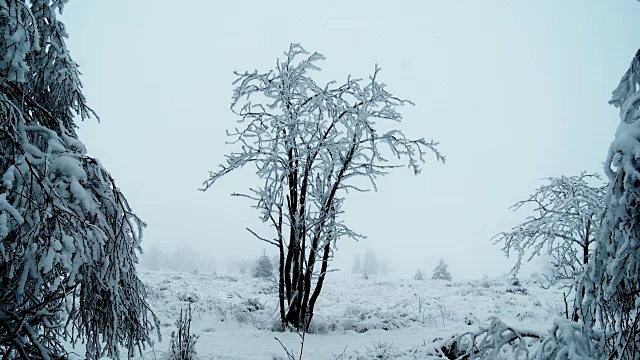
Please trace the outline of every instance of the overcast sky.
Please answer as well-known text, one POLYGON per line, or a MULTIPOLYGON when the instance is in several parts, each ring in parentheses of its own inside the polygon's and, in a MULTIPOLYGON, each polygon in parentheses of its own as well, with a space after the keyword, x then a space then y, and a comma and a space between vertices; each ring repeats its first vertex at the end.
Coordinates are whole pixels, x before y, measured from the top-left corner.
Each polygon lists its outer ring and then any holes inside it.
POLYGON ((68 44, 83 73, 85 93, 91 105, 102 119, 83 123, 78 134, 90 152, 108 168, 138 214, 148 223, 143 247, 157 246, 171 250, 180 244, 214 256, 221 265, 224 258, 255 257, 269 247, 244 230, 246 226, 260 228, 258 214, 249 201, 229 196, 258 183, 250 168, 230 175, 206 193, 197 190, 212 171, 233 148, 225 144, 225 129, 234 127, 237 119, 229 110, 234 70, 270 70, 292 41, 301 43, 308 50, 326 55, 318 81, 344 80, 348 74, 365 78, 378 62, 383 69, 380 76, 393 94, 413 100, 417 106, 403 109, 404 121, 399 126, 410 136, 437 140, 448 162, 444 165, 429 159, 422 174, 416 177, 407 169, 398 169, 380 182, 378 193, 352 194, 347 198, 345 219, 353 229, 369 236, 364 241, 341 240, 334 266, 349 272, 354 255, 370 248, 395 266, 397 273, 410 277, 418 267, 430 272, 441 256, 447 261, 454 278, 477 278, 485 274, 496 276, 506 272, 512 264, 489 239, 525 218, 526 213, 513 213, 507 208, 539 186, 542 177, 576 174, 583 170, 602 173, 602 164, 617 124, 617 111, 606 102, 640 44, 640 4, 631 0, 453 1, 318 1, 313 3, 296 1, 173 1, 140 0, 70 1, 63 17, 70 35, 68 44))

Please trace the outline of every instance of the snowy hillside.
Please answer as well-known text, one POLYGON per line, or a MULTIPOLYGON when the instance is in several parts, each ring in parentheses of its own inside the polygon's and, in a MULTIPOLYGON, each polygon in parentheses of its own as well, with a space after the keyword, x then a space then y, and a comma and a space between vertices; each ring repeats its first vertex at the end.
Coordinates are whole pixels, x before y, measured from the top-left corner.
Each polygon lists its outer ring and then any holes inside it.
MULTIPOLYGON (((492 315, 497 315, 505 322, 516 326, 545 332, 552 319, 563 312, 562 289, 543 289, 537 284, 525 281, 518 286, 505 279, 492 281, 456 282, 371 277, 367 279, 353 274, 331 273, 318 305, 312 331, 305 339, 303 359, 356 359, 387 358, 410 359, 421 358, 432 349, 434 340, 478 329, 492 315)), ((168 348, 170 336, 179 313, 191 303, 193 314, 192 332, 200 336, 195 348, 202 359, 287 359, 287 354, 276 338, 293 353, 299 354, 300 338, 298 334, 274 332, 269 329, 278 321, 277 304, 277 289, 274 283, 246 276, 167 272, 142 272, 141 277, 149 289, 148 299, 161 323, 162 342, 155 344, 155 356, 159 358, 168 348)), ((154 359, 151 351, 143 358, 154 359)))

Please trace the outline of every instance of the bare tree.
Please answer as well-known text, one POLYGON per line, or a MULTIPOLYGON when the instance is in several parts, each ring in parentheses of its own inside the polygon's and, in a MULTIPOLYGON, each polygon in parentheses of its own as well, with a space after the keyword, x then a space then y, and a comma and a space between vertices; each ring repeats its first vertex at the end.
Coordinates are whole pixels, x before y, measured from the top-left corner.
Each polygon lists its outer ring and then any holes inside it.
POLYGON ((547 177, 547 183, 539 188, 527 199, 516 203, 512 208, 516 210, 532 205, 534 214, 508 232, 501 233, 494 237, 494 243, 503 243, 502 249, 508 257, 512 251, 516 251, 518 259, 513 269, 514 276, 519 270, 526 252, 531 251, 527 260, 531 260, 535 256, 544 254, 551 258, 553 269, 550 281, 554 282, 559 279, 575 279, 588 262, 591 249, 600 229, 600 217, 604 209, 603 200, 606 186, 589 184, 589 180, 600 180, 597 174, 582 173, 576 176, 547 177))
POLYGON ((204 183, 204 190, 208 189, 222 176, 249 163, 254 164, 260 185, 240 195, 253 200, 260 211, 262 221, 270 223, 275 230, 275 237, 263 237, 252 231, 258 238, 279 248, 279 286, 280 314, 283 326, 290 325, 298 329, 307 329, 311 320, 315 304, 322 288, 335 242, 342 237, 358 238, 363 237, 345 225, 339 216, 343 213, 344 195, 349 191, 366 191, 375 187, 376 178, 403 164, 390 161, 383 156, 381 146, 385 146, 393 157, 406 163, 415 174, 419 173, 425 151, 431 151, 439 161, 444 161, 433 141, 407 139, 400 130, 381 131, 384 122, 399 122, 402 118, 397 108, 411 102, 394 97, 378 79, 380 68, 376 67, 368 81, 348 77, 345 83, 339 86, 333 81, 321 88, 309 75, 309 71, 320 70, 316 63, 325 58, 319 53, 308 54, 299 44, 292 44, 286 53, 283 61, 278 61, 275 70, 264 73, 252 72, 238 73, 231 107, 244 127, 227 132, 238 149, 228 155, 226 163, 204 183), (361 180, 369 180, 370 186, 361 180))
POLYGON ((86 343, 86 358, 119 357, 120 345, 125 345, 130 356, 148 341, 152 324, 148 319, 149 307, 144 298, 145 290, 137 275, 136 268, 144 224, 133 212, 114 180, 98 160, 87 156, 85 146, 77 139, 75 117, 86 119, 92 114, 81 91, 80 74, 67 49, 65 27, 57 18, 65 2, 11 0, 0 2, 0 150, 0 307, 0 358, 5 359, 67 359, 68 355, 62 340, 86 343))

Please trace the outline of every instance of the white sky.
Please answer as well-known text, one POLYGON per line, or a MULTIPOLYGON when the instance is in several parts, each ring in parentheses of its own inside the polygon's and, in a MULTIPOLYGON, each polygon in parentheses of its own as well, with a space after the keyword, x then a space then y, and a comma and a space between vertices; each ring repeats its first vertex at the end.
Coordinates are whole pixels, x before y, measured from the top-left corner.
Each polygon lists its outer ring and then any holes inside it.
POLYGON ((352 194, 347 199, 345 218, 352 228, 369 236, 359 243, 343 239, 334 266, 349 272, 354 254, 372 247, 379 257, 393 263, 397 273, 411 276, 418 267, 429 272, 443 256, 455 278, 474 278, 503 274, 512 264, 489 239, 497 233, 508 229, 528 214, 510 212, 509 205, 528 196, 544 176, 573 175, 585 170, 599 173, 617 124, 617 111, 606 102, 640 44, 640 4, 632 0, 448 1, 318 1, 310 5, 297 1, 85 1, 70 1, 63 17, 70 35, 69 48, 82 69, 86 97, 102 120, 83 123, 78 134, 90 152, 108 168, 138 214, 148 223, 143 247, 155 245, 169 249, 185 244, 222 262, 226 258, 255 257, 269 246, 255 239, 244 228, 259 226, 258 214, 248 201, 229 196, 258 182, 250 169, 230 175, 205 194, 196 190, 232 147, 225 145, 225 130, 234 126, 236 118, 229 110, 234 70, 270 70, 291 42, 300 42, 307 50, 321 52, 327 57, 318 81, 343 80, 349 74, 365 78, 378 62, 383 69, 381 79, 395 95, 413 100, 417 106, 405 108, 401 127, 408 136, 439 140, 447 165, 429 161, 417 178, 407 169, 399 169, 380 182, 378 193, 352 194))

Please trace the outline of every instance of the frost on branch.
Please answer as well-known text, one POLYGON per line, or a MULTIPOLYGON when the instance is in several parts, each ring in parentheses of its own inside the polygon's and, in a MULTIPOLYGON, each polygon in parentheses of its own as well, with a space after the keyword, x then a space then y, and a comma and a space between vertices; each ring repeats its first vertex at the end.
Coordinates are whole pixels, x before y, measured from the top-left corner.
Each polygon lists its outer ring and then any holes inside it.
POLYGON ((237 73, 231 108, 239 118, 240 127, 228 132, 235 149, 218 171, 213 171, 203 187, 208 190, 221 176, 251 163, 260 182, 257 187, 238 195, 250 198, 261 213, 262 221, 270 223, 275 231, 275 237, 257 237, 279 248, 280 309, 283 323, 299 328, 308 326, 323 282, 336 240, 342 237, 361 238, 360 234, 353 231, 340 219, 347 191, 365 191, 376 189, 375 180, 397 167, 406 165, 417 175, 427 152, 433 153, 438 161, 445 161, 436 148, 437 143, 423 139, 410 139, 391 125, 403 119, 397 109, 410 102, 393 96, 379 80, 380 68, 376 66, 368 80, 349 78, 339 86, 335 81, 320 87, 310 76, 310 72, 320 70, 317 63, 325 57, 317 53, 309 54, 298 44, 292 44, 274 70, 264 73, 258 71, 237 73), (312 288, 312 279, 317 277, 316 286, 312 288), (320 271, 315 268, 319 261, 320 271))
MULTIPOLYGON (((528 358, 544 360, 573 359, 616 359, 631 360, 640 358, 640 233, 638 229, 640 222, 639 200, 640 196, 640 82, 640 49, 615 91, 610 103, 620 109, 620 123, 605 162, 605 171, 610 181, 603 201, 606 208, 587 263, 580 274, 575 294, 579 313, 577 322, 557 318, 549 334, 536 337, 542 340, 533 356, 528 358)), ((495 354, 480 358, 497 359, 495 350, 509 343, 508 339, 519 339, 513 344, 524 351, 520 337, 527 337, 512 328, 504 331, 505 326, 491 327, 498 331, 483 329, 473 335, 475 345, 478 334, 498 341, 483 342, 468 353, 471 357, 484 354, 495 354)))
POLYGON ((151 324, 147 317, 148 306, 144 299, 145 290, 136 273, 137 256, 144 224, 133 212, 111 176, 96 159, 89 157, 75 132, 74 116, 79 115, 83 120, 92 114, 82 94, 77 66, 70 57, 64 41, 67 36, 63 25, 56 17, 64 2, 35 1, 0 1, 0 181, 0 355, 4 358, 67 358, 61 340, 85 342, 88 358, 119 357, 119 345, 124 345, 132 355, 134 349, 148 341, 151 324))
POLYGON ((512 271, 516 275, 528 250, 529 253, 527 261, 538 255, 548 255, 552 260, 553 271, 549 280, 553 283, 558 280, 565 279, 573 280, 580 274, 584 266, 588 263, 590 254, 599 231, 601 215, 604 209, 603 200, 606 186, 593 184, 589 181, 597 181, 601 178, 596 174, 583 173, 577 176, 547 177, 547 183, 539 188, 527 199, 516 203, 512 208, 516 210, 533 206, 533 215, 527 217, 524 222, 514 227, 511 231, 498 234, 494 239, 495 243, 502 243, 502 249, 508 257, 513 250, 517 255, 517 261, 512 271))
POLYGON ((606 353, 617 359, 640 359, 640 227, 640 171, 640 66, 640 49, 633 59, 629 69, 622 78, 620 83, 613 93, 611 104, 620 109, 620 123, 605 162, 605 171, 610 181, 605 198, 606 212, 602 221, 602 229, 597 241, 593 256, 579 286, 585 295, 580 297, 585 324, 589 328, 595 324, 604 330, 606 337, 606 353))

